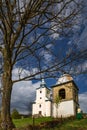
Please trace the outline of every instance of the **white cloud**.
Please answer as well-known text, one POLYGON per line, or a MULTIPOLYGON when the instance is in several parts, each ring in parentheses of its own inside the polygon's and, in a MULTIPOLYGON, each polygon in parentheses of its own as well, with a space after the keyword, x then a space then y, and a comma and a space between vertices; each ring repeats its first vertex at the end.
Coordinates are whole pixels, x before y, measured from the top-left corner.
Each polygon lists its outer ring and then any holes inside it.
POLYGON ((51 35, 53 39, 58 39, 59 38, 59 34, 58 33, 54 33, 51 35))
POLYGON ((31 71, 21 68, 14 68, 12 72, 12 80, 18 80, 27 76, 31 76, 29 75, 34 74, 38 72, 39 71, 38 68, 31 68, 31 71))
POLYGON ((29 109, 30 111, 29 107, 29 103, 33 102, 35 98, 35 94, 36 88, 40 86, 40 82, 34 83, 31 82, 33 81, 21 81, 23 82, 19 82, 15 84, 14 84, 12 92, 11 106, 11 110, 12 109, 16 108, 20 113, 29 113, 29 109))
POLYGON ((52 58, 52 53, 51 55, 50 50, 49 52, 50 49, 48 48, 53 47, 51 45, 47 45, 49 46, 45 46, 49 49, 49 50, 48 50, 43 49, 40 53, 40 56, 43 57, 46 64, 50 62, 52 58))
POLYGON ((58 39, 59 38, 58 27, 55 22, 51 22, 51 28, 50 33, 51 33, 50 37, 54 39, 58 39))
POLYGON ((87 48, 87 26, 85 26, 85 28, 82 33, 77 44, 78 44, 78 47, 84 50, 85 49, 87 48))
POLYGON ((73 74, 77 75, 83 73, 81 74, 86 73, 87 73, 87 61, 86 60, 84 61, 83 62, 76 65, 72 65, 70 69, 70 73, 73 74))
POLYGON ((22 78, 26 75, 25 74, 29 75, 30 73, 30 72, 24 69, 20 68, 14 68, 14 70, 12 72, 12 79, 15 80, 19 79, 19 77, 22 78))
MULTIPOLYGON (((29 112, 31 108, 31 105, 29 109, 29 103, 33 102, 35 98, 35 94, 36 88, 40 86, 40 81, 39 81, 35 83, 34 83, 31 81, 20 81, 22 82, 18 82, 13 85, 12 95, 11 102, 11 110, 15 108, 20 112, 23 113, 29 113, 29 112)), ((20 68, 14 68, 13 72, 12 73, 12 79, 15 80, 19 79, 19 72, 21 76, 20 76, 21 78, 25 76, 25 75, 29 75, 30 73, 28 70, 20 68)), ((34 67, 33 72, 34 74, 36 70, 36 69, 34 67)))
POLYGON ((87 113, 87 92, 83 92, 85 93, 79 94, 79 103, 82 111, 87 113))
POLYGON ((83 61, 85 62, 78 64, 80 65, 75 66, 75 70, 77 74, 84 72, 87 72, 87 61, 83 61))

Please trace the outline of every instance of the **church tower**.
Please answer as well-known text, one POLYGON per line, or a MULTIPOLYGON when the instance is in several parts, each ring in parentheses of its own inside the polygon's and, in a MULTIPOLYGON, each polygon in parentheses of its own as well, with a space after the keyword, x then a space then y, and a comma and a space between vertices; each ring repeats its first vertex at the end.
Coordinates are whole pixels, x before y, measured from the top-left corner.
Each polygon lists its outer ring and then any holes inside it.
POLYGON ((50 89, 48 88, 47 87, 45 82, 43 78, 39 88, 36 89, 36 99, 32 106, 32 115, 43 116, 51 116, 51 107, 52 109, 51 103, 52 105, 50 98, 50 89))
POLYGON ((61 76, 56 84, 57 85, 52 86, 53 100, 53 107, 52 116, 54 117, 58 117, 56 116, 61 117, 61 116, 64 117, 75 116, 77 111, 78 105, 79 107, 78 100, 78 88, 73 80, 73 79, 69 74, 65 74, 61 76), (57 105, 57 108, 56 106, 56 102, 55 102, 57 97, 59 97, 59 101, 57 105))

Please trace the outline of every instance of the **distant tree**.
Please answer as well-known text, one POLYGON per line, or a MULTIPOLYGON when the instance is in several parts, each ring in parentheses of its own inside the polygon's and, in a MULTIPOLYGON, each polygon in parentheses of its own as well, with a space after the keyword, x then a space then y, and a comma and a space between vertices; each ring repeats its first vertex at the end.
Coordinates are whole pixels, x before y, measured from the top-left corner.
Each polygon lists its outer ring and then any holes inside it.
POLYGON ((2 95, 2 100, 1 119, 3 124, 3 121, 6 125, 6 126, 5 130, 12 129, 12 127, 14 127, 11 117, 10 112, 10 105, 12 89, 14 83, 25 80, 40 79, 43 75, 45 78, 49 77, 53 77, 58 76, 58 73, 66 71, 63 67, 75 61, 77 61, 76 60, 78 56, 80 60, 82 56, 83 55, 78 55, 81 53, 76 54, 76 55, 71 52, 72 53, 65 54, 67 53, 60 54, 61 50, 57 49, 57 54, 53 53, 55 52, 53 47, 54 45, 54 40, 53 38, 60 36, 64 36, 72 34, 73 27, 77 24, 77 20, 81 9, 82 7, 82 0, 28 0, 0 0, 0 51, 0 55, 2 59, 2 63, 0 66, 1 67, 2 65, 2 69, 0 69, 2 73, 2 86, 3 90, 2 95), (16 79, 13 78, 13 72, 14 68, 18 68, 18 72, 16 69, 16 79))
POLYGON ((12 114, 11 115, 13 119, 20 119, 21 117, 18 111, 16 110, 18 109, 13 109, 12 114))

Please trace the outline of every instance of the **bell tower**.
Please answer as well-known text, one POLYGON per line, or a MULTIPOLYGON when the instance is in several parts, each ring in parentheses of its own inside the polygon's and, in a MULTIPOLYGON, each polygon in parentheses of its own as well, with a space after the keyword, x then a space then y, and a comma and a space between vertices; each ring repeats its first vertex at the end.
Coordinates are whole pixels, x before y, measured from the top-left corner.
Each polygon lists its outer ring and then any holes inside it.
POLYGON ((69 74, 65 74, 63 75, 59 78, 57 83, 55 84, 57 85, 52 86, 53 100, 53 116, 56 117, 56 111, 55 102, 55 98, 58 97, 60 98, 60 101, 58 105, 58 114, 59 118, 61 116, 66 117, 71 116, 75 116, 77 111, 78 105, 79 107, 78 100, 78 88, 73 79, 69 74))

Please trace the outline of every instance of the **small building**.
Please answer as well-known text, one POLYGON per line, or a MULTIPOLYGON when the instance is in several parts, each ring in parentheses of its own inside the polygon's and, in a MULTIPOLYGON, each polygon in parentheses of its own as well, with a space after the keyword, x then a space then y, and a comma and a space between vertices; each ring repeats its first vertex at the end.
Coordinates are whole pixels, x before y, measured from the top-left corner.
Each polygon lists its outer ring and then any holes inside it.
POLYGON ((36 89, 36 99, 33 104, 32 107, 32 115, 45 116, 47 116, 45 117, 51 116, 52 111, 51 113, 52 106, 52 102, 50 98, 50 89, 48 88, 47 87, 45 82, 43 78, 39 88, 36 89))
POLYGON ((56 116, 61 117, 61 116, 64 117, 74 116, 76 115, 79 104, 78 103, 78 88, 73 80, 73 79, 69 74, 65 74, 59 78, 57 84, 53 86, 52 87, 53 99, 52 112, 52 116, 54 117, 58 117, 56 116), (56 101, 55 103, 56 97, 59 97, 60 99, 59 103, 57 105, 56 107, 56 101))

